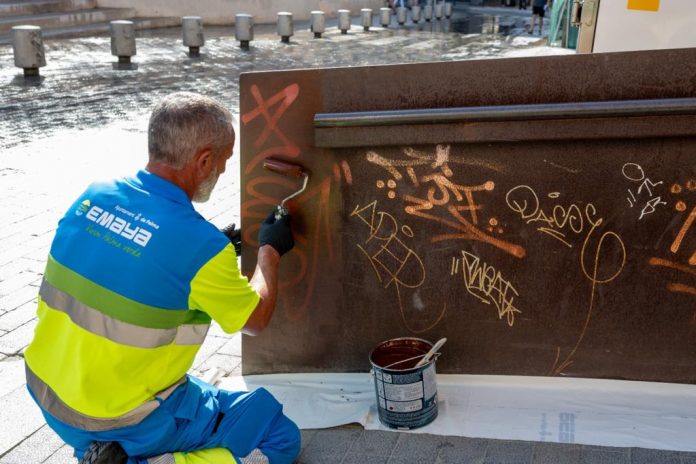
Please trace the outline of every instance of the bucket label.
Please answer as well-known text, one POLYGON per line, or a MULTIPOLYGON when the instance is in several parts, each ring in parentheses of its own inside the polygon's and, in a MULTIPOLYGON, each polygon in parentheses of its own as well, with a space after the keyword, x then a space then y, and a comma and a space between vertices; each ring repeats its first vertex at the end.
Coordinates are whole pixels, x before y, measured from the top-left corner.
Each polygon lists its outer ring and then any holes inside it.
POLYGON ((396 402, 386 401, 387 406, 387 410, 394 412, 413 412, 421 410, 423 406, 422 400, 416 400, 418 401, 396 402))
POLYGON ((383 397, 385 396, 384 385, 384 383, 380 382, 376 382, 378 394, 378 396, 383 397))
MULTIPOLYGON (((408 374, 402 374, 391 376, 389 382, 396 384, 409 384, 421 381, 422 379, 422 372, 415 372, 408 374)), ((385 382, 387 381, 385 377, 389 374, 384 374, 385 382)))
POLYGON ((433 397, 437 392, 436 375, 434 365, 431 364, 428 368, 423 371, 424 398, 429 399, 433 397))
MULTIPOLYGON (((385 397, 387 400, 398 401, 404 401, 421 400, 423 397, 423 381, 410 384, 384 384, 385 397)), ((414 409, 407 409, 410 411, 414 409)))

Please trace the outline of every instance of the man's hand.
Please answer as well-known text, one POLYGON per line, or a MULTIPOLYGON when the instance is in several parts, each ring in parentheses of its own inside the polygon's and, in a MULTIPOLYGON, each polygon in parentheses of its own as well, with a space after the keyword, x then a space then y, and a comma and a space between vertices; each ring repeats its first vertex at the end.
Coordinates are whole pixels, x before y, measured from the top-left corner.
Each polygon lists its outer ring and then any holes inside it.
POLYGON ((295 244, 290 226, 290 215, 285 215, 276 221, 274 211, 262 222, 259 234, 259 246, 256 268, 250 282, 260 297, 259 303, 243 327, 242 332, 248 335, 257 335, 269 324, 275 309, 278 291, 278 269, 281 255, 291 250, 295 244))
POLYGON ((237 256, 241 256, 241 229, 236 228, 236 224, 233 223, 220 230, 230 241, 233 245, 237 256))
POLYGON ((285 215, 276 221, 275 216, 275 210, 262 222, 259 234, 259 246, 268 245, 272 246, 278 253, 281 256, 291 250, 294 246, 294 241, 290 225, 290 215, 285 215))

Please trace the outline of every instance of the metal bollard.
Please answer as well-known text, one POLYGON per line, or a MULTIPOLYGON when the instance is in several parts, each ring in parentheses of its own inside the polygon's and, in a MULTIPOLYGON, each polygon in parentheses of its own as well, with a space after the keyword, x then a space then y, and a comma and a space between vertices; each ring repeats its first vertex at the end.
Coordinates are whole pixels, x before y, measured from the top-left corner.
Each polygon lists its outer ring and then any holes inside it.
POLYGON ((405 24, 407 17, 407 8, 403 7, 399 7, 397 10, 397 20, 398 24, 402 26, 405 24))
POLYGON ((314 34, 314 38, 320 38, 325 31, 325 16, 323 11, 316 10, 311 12, 311 29, 314 34))
POLYGON ((12 26, 12 33, 14 60, 15 66, 23 68, 24 77, 39 76, 39 68, 46 66, 45 56, 45 52, 43 44, 41 27, 29 25, 12 26))
POLYGON ((387 7, 383 7, 381 8, 380 9, 380 17, 381 25, 386 28, 388 27, 391 21, 391 9, 387 7))
POLYGON ((413 23, 417 23, 420 21, 421 13, 421 7, 418 5, 413 5, 411 9, 413 23))
POLYGON ((123 64, 127 63, 131 63, 131 57, 136 55, 136 46, 134 25, 132 21, 122 20, 110 21, 111 41, 111 51, 113 56, 118 56, 119 62, 123 64))
POLYGON ((365 32, 368 32, 372 24, 372 9, 368 8, 365 8, 361 9, 361 22, 365 32))
POLYGON ((444 5, 444 14, 447 19, 448 19, 452 16, 453 8, 453 4, 450 2, 446 2, 444 5))
POLYGON ((439 2, 435 4, 434 9, 434 15, 437 20, 439 20, 442 18, 443 14, 443 4, 440 2, 439 2))
POLYGON ((293 17, 292 13, 288 12, 279 12, 277 16, 277 32, 280 37, 281 35, 281 41, 284 43, 290 43, 290 37, 294 34, 293 17))
POLYGON ((201 17, 195 16, 185 16, 182 19, 183 45, 189 47, 189 56, 196 57, 200 55, 200 47, 204 46, 205 42, 201 17))
POLYGON ((441 25, 442 32, 447 33, 449 33, 451 30, 451 21, 447 20, 448 21, 442 21, 440 25, 441 25))
POLYGON ((254 24, 254 19, 253 15, 241 13, 242 14, 236 14, 235 19, 235 37, 240 43, 240 47, 243 49, 249 49, 249 44, 254 38, 253 30, 254 24))
POLYGON ((351 23, 350 10, 342 9, 338 9, 338 26, 342 34, 346 34, 351 27, 351 23))
POLYGON ((424 18, 427 22, 431 21, 433 13, 433 8, 431 4, 426 4, 423 11, 424 18))

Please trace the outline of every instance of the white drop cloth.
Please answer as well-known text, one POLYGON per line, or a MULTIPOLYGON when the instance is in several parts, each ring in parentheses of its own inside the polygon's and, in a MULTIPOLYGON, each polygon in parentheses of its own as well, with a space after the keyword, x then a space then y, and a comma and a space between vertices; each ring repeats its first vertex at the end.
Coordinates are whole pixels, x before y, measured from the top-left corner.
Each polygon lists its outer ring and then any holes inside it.
MULTIPOLYGON (((660 449, 686 451, 696 451, 696 386, 676 384, 606 380, 505 376, 438 375, 438 416, 434 422, 413 432, 473 437, 660 449)), ((391 430, 379 423, 376 407, 376 397, 372 377, 368 374, 279 374, 225 378, 219 387, 234 390, 252 390, 262 386, 272 392, 284 406, 285 413, 302 428, 325 428, 351 423, 360 423, 368 430, 391 430)))

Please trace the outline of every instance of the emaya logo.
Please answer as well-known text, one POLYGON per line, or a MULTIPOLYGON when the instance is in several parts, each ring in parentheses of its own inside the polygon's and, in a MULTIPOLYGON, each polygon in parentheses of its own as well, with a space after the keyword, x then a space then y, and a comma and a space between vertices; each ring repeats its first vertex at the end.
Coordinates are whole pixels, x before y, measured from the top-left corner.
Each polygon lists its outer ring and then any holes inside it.
POLYGON ((133 227, 131 223, 120 217, 95 205, 90 207, 90 200, 84 200, 80 205, 76 211, 76 215, 82 216, 88 208, 85 218, 105 228, 112 232, 132 241, 136 244, 145 247, 148 243, 152 236, 151 232, 138 226, 133 227))
POLYGON ((75 212, 76 216, 82 216, 88 209, 91 204, 90 200, 86 199, 80 204, 75 212))

